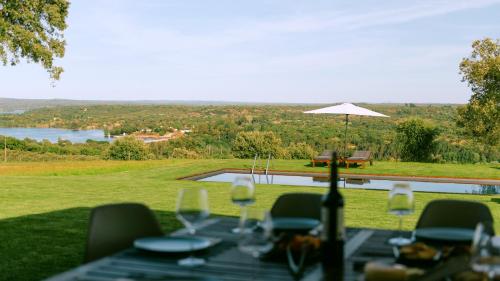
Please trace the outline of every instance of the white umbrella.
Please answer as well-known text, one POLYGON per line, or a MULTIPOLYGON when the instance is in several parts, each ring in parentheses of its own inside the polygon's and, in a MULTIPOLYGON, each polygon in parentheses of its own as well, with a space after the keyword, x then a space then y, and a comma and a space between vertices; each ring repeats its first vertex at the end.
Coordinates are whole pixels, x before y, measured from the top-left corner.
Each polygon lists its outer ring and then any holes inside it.
POLYGON ((347 141, 347 136, 348 116, 351 115, 367 116, 384 117, 389 117, 389 116, 376 112, 370 110, 365 108, 354 105, 350 103, 344 103, 342 104, 323 108, 304 112, 310 114, 341 114, 345 115, 345 136, 344 157, 346 157, 347 141))

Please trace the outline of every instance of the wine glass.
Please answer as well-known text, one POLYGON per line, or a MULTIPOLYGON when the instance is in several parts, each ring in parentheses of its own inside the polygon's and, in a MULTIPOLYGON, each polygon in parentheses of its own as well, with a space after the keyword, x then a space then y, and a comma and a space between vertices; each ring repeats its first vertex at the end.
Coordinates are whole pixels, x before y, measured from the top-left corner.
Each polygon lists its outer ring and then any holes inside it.
MULTIPOLYGON (((196 229, 203 221, 207 219, 209 215, 208 196, 206 189, 196 188, 184 188, 180 190, 176 208, 176 218, 183 223, 190 235, 194 236, 196 229)), ((190 244, 190 251, 191 255, 187 258, 178 261, 178 264, 182 266, 196 266, 204 264, 206 260, 193 257, 192 244, 190 244)))
POLYGON ((479 272, 486 274, 489 280, 493 280, 495 276, 500 275, 500 261, 499 263, 500 250, 493 245, 493 238, 485 231, 486 227, 483 223, 478 223, 474 232, 473 240, 471 250, 471 266, 474 271, 479 272))
POLYGON ((388 212, 395 215, 399 216, 399 233, 398 237, 394 237, 388 240, 389 244, 396 246, 401 246, 410 244, 411 240, 407 238, 402 237, 402 217, 409 214, 413 213, 414 209, 414 198, 413 193, 409 185, 405 183, 395 183, 392 189, 389 193, 388 208, 388 212))
POLYGON ((271 217, 268 211, 252 206, 244 208, 240 221, 239 228, 240 226, 240 238, 238 242, 238 247, 240 251, 251 255, 255 258, 259 258, 263 254, 267 253, 273 248, 272 233, 273 227, 271 217))
MULTIPOLYGON (((235 178, 232 184, 231 191, 231 199, 233 203, 240 206, 241 214, 242 216, 243 214, 244 207, 253 204, 255 200, 255 188, 254 183, 252 178, 247 176, 239 176, 235 178)), ((232 233, 239 233, 240 228, 236 228, 232 229, 232 233)))

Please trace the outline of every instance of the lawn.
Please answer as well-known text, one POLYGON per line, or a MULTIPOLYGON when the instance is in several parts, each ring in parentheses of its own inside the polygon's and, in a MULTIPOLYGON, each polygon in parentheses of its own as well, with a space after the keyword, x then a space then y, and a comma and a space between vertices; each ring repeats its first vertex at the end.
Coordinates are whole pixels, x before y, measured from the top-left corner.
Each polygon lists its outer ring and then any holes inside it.
MULTIPOLYGON (((221 215, 237 216, 238 208, 229 203, 229 184, 175 180, 180 177, 222 168, 249 168, 252 160, 164 160, 159 161, 129 162, 97 161, 34 163, 9 163, 0 165, 0 259, 0 280, 38 280, 78 265, 82 260, 88 217, 91 208, 100 204, 129 201, 143 202, 155 210, 165 231, 170 231, 180 227, 173 212, 178 191, 181 187, 202 186, 209 190, 211 212, 214 216, 221 215)), ((466 165, 376 162, 374 166, 365 169, 353 168, 348 171, 352 173, 388 174, 491 178, 500 179, 499 165, 466 165)), ((346 201, 346 226, 361 226, 393 229, 397 224, 396 218, 386 213, 387 191, 343 190, 346 201)), ((414 227, 417 218, 425 204, 431 200, 441 198, 466 198, 483 202, 491 208, 496 221, 500 222, 500 197, 494 196, 416 193, 416 213, 405 219, 404 226, 408 230, 414 227)), ((302 191, 313 192, 323 192, 327 189, 300 187, 257 185, 257 205, 269 207, 281 193, 302 191)), ((310 168, 307 161, 273 161, 273 169, 327 172, 325 167, 310 168)), ((500 233, 500 223, 494 227, 500 233)))

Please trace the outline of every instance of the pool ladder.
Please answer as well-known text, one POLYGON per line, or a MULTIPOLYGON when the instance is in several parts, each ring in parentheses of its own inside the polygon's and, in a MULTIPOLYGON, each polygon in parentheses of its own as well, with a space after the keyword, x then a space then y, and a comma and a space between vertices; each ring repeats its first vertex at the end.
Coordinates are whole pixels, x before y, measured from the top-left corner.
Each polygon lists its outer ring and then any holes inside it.
MULTIPOLYGON (((255 177, 256 173, 257 169, 258 171, 258 163, 260 159, 259 155, 257 153, 254 158, 254 160, 251 171, 251 176, 253 180, 254 183, 259 182, 257 183, 261 183, 261 179, 260 174, 257 174, 258 178, 258 182, 255 177)), ((274 179, 274 175, 271 175, 270 179, 269 177, 269 173, 271 166, 271 161, 272 157, 270 153, 267 159, 266 166, 264 172, 265 176, 266 184, 273 184, 274 179)))
MULTIPOLYGON (((251 171, 251 174, 254 175, 256 169, 257 163, 258 158, 260 160, 259 154, 256 154, 254 158, 254 160, 251 171)), ((265 171, 265 175, 268 175, 269 173, 270 165, 272 156, 273 155, 269 154, 267 159, 265 171)))

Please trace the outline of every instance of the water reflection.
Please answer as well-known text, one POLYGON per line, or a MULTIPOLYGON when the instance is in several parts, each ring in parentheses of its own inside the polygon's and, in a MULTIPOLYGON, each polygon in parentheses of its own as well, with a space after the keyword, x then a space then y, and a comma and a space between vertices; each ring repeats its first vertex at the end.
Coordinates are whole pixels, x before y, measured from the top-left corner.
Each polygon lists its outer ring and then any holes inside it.
MULTIPOLYGON (((453 193, 466 194, 500 194, 500 185, 488 185, 461 183, 428 182, 416 181, 403 181, 409 184, 414 191, 419 192, 453 193)), ((329 187, 329 178, 322 176, 308 176, 260 174, 253 174, 253 179, 256 184, 274 184, 300 186, 329 187)), ((352 189, 391 190, 394 183, 400 181, 359 178, 341 178, 338 185, 343 188, 352 189)), ((237 175, 249 175, 238 173, 222 173, 198 180, 202 181, 223 182, 232 182, 237 175)))
POLYGON ((481 185, 476 188, 473 189, 471 193, 474 194, 489 195, 496 194, 500 194, 500 186, 496 185, 481 185))
POLYGON ((48 140, 53 143, 57 143, 59 139, 66 140, 70 141, 74 143, 83 143, 87 141, 87 139, 98 141, 109 141, 110 139, 105 137, 103 130, 72 130, 68 129, 48 128, 0 128, 0 135, 10 136, 19 139, 23 139, 27 138, 32 139, 39 141, 48 140))

